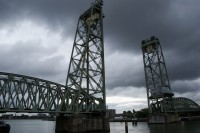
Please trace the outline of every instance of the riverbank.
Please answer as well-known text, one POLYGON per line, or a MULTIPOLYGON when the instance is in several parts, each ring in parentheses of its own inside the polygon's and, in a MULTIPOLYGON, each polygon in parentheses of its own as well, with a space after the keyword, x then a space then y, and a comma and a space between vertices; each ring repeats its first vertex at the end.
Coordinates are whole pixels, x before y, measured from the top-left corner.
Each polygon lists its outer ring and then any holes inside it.
MULTIPOLYGON (((147 118, 139 118, 129 119, 131 118, 125 119, 126 118, 120 119, 110 118, 110 122, 147 122, 147 118)), ((180 120, 183 121, 200 121, 200 116, 191 116, 187 117, 180 117, 180 120)))
POLYGON ((110 122, 147 122, 147 118, 143 118, 131 119, 118 119, 112 118, 111 117, 110 122))

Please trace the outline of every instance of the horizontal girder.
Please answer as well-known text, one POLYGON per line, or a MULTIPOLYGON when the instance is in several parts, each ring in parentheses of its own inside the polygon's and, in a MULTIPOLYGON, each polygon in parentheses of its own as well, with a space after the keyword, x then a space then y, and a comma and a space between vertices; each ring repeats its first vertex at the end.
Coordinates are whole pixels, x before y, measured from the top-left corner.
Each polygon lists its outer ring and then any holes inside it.
POLYGON ((103 106, 102 103, 103 100, 99 98, 96 98, 87 94, 84 90, 76 90, 57 83, 37 78, 27 76, 4 72, 0 72, 0 112, 16 112, 45 113, 89 113, 102 110, 103 106), (87 107, 85 105, 87 101, 87 107))

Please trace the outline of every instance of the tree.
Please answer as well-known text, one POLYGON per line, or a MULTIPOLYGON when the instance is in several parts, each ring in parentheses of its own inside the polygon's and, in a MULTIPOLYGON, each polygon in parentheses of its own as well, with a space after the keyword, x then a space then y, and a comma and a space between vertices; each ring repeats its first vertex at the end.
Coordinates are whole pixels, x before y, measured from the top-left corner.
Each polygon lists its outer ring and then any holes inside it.
POLYGON ((123 111, 123 117, 128 117, 126 115, 126 111, 123 111))
POLYGON ((145 109, 141 109, 140 111, 137 111, 136 116, 138 118, 147 118, 148 114, 148 108, 143 108, 145 109))
POLYGON ((130 110, 128 112, 127 110, 126 116, 127 114, 127 118, 133 118, 133 114, 130 110))

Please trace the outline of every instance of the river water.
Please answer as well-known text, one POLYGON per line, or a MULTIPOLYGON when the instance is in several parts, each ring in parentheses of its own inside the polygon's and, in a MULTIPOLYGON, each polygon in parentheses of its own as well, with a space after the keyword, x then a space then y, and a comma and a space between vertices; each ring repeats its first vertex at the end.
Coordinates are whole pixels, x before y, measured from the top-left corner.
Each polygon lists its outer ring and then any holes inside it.
MULTIPOLYGON (((129 133, 200 133, 200 121, 185 121, 185 122, 170 124, 165 124, 167 125, 161 124, 157 125, 153 124, 150 124, 150 125, 145 122, 138 122, 138 124, 137 125, 133 125, 130 121, 130 123, 128 123, 128 129, 129 133)), ((35 120, 6 120, 6 124, 7 123, 11 125, 11 129, 10 133, 55 133, 55 121, 51 121, 35 120)), ((123 122, 110 122, 110 129, 111 129, 110 133, 125 133, 125 123, 123 122)))

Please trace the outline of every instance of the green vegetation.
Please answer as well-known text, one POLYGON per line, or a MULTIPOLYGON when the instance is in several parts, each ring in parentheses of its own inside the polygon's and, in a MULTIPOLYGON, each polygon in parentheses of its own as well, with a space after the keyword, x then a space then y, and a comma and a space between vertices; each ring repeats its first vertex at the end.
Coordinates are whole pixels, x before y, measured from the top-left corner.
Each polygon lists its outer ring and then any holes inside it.
POLYGON ((127 110, 129 111, 123 111, 123 117, 132 118, 147 118, 148 114, 148 108, 143 108, 145 109, 142 109, 138 111, 135 111, 133 108, 133 111, 127 110))

